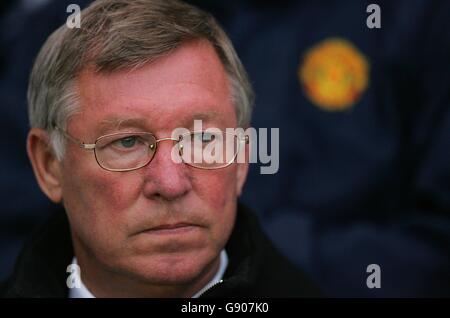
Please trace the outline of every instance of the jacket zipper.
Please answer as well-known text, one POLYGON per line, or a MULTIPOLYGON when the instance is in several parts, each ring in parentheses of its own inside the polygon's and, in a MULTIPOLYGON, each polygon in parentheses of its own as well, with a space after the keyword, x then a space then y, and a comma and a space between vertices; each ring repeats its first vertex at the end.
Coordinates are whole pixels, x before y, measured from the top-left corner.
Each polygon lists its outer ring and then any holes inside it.
POLYGON ((207 289, 204 291, 199 295, 198 294, 198 298, 202 297, 205 293, 211 290, 211 289, 224 282, 224 280, 223 279, 219 280, 219 281, 215 283, 207 289))

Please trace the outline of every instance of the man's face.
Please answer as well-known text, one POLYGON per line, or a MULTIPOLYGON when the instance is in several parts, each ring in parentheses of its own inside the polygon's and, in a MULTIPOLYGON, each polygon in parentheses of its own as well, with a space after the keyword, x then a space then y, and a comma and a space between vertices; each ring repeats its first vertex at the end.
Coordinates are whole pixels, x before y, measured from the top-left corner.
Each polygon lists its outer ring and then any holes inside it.
MULTIPOLYGON (((219 253, 228 240, 235 220, 236 202, 246 176, 247 164, 235 164, 220 170, 202 170, 183 164, 176 164, 171 160, 172 141, 159 142, 156 154, 151 162, 143 168, 128 172, 110 172, 99 167, 92 152, 82 150, 72 143, 68 143, 65 157, 61 164, 63 201, 69 217, 76 253, 92 260, 109 271, 151 283, 187 283, 204 273, 205 269, 217 262, 219 253), (174 229, 157 230, 157 228, 177 224, 190 225, 174 229)), ((93 143, 98 136, 121 131, 146 131, 154 133, 158 139, 171 136, 172 130, 179 127, 191 129, 195 119, 203 118, 203 128, 216 127, 223 129, 237 126, 235 110, 230 98, 228 82, 222 65, 211 45, 202 41, 194 41, 183 45, 169 55, 139 69, 121 71, 110 74, 96 74, 87 68, 78 79, 81 108, 81 112, 69 118, 67 132, 87 143, 93 143), (126 119, 129 124, 116 125, 116 120, 126 119)))

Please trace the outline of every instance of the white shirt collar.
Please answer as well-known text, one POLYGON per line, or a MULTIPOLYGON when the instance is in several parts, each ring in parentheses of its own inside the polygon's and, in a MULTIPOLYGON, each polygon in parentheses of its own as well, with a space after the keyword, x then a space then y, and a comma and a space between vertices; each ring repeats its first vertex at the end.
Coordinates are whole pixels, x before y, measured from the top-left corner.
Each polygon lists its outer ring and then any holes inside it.
MULTIPOLYGON (((220 254, 220 264, 219 268, 217 272, 210 282, 208 283, 200 290, 194 295, 193 294, 192 298, 197 298, 201 296, 204 292, 216 284, 221 282, 225 272, 228 265, 228 257, 226 251, 223 249, 220 254)), ((95 296, 89 291, 80 278, 80 288, 73 288, 69 289, 69 298, 95 298, 95 296)), ((72 261, 72 264, 77 264, 77 260, 75 256, 72 261)))
POLYGON ((216 284, 220 283, 221 282, 225 272, 228 265, 228 257, 226 252, 224 248, 220 254, 220 264, 219 268, 217 272, 210 282, 203 287, 202 289, 192 296, 192 298, 199 298, 203 293, 216 284))

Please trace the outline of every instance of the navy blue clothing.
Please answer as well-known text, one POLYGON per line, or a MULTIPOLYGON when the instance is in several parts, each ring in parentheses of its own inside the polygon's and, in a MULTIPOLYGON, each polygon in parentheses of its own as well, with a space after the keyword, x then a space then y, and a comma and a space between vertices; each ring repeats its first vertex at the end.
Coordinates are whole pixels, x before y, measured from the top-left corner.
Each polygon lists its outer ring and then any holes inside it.
MULTIPOLYGON (((213 1, 191 1, 212 12, 228 32, 249 74, 256 93, 256 105, 252 123, 254 127, 280 128, 280 168, 276 175, 260 175, 258 165, 253 164, 244 191, 243 201, 258 213, 268 234, 285 255, 308 272, 329 296, 419 296, 450 295, 450 48, 450 1, 415 0, 377 1, 381 8, 381 29, 366 28, 366 8, 370 1, 267 1, 219 0, 213 1), (334 112, 325 111, 307 97, 298 77, 298 70, 305 52, 319 43, 330 38, 346 39, 365 55, 370 66, 369 83, 358 101, 350 109, 334 112), (368 264, 378 264, 381 268, 381 289, 368 289, 366 284, 368 264)), ((38 189, 25 153, 25 140, 28 127, 26 113, 26 85, 33 60, 48 34, 65 21, 68 15, 64 10, 71 1, 55 1, 37 12, 16 18, 19 23, 0 28, 0 94, 3 112, 0 121, 2 154, 0 161, 2 169, 0 186, 2 203, 0 218, 0 278, 5 277, 26 233, 55 208, 38 189)), ((88 1, 76 1, 82 6, 88 1)))
POLYGON ((377 1, 381 8, 381 29, 366 28, 366 8, 370 1, 336 1, 243 1, 195 2, 214 12, 229 34, 250 76, 256 92, 256 105, 252 122, 255 127, 280 127, 280 169, 276 175, 260 175, 258 165, 252 165, 242 200, 259 212, 265 228, 280 249, 297 264, 310 272, 327 294, 334 296, 417 296, 450 295, 450 21, 450 1, 377 1), (369 85, 359 101, 349 110, 337 112, 324 111, 307 98, 298 78, 297 72, 306 51, 321 41, 336 37, 348 40, 366 56, 370 66, 369 85), (381 268, 381 289, 369 289, 366 285, 368 264, 378 264, 381 268))

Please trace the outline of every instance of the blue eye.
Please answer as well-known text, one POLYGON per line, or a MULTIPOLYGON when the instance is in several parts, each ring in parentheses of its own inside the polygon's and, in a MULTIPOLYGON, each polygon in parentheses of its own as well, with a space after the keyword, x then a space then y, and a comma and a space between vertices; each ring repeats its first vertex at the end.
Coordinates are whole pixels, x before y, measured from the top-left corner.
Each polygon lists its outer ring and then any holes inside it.
POLYGON ((131 137, 128 137, 120 139, 120 145, 124 147, 125 148, 131 148, 136 145, 137 138, 133 136, 129 136, 131 137))
POLYGON ((209 142, 214 141, 216 136, 214 134, 210 133, 203 132, 198 134, 197 133, 197 137, 203 142, 209 142))

